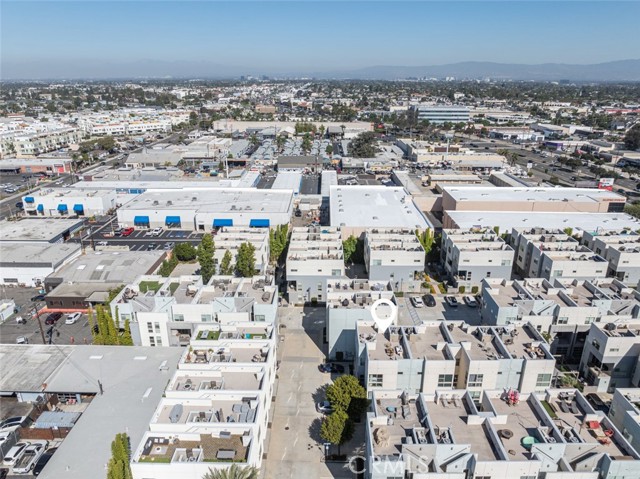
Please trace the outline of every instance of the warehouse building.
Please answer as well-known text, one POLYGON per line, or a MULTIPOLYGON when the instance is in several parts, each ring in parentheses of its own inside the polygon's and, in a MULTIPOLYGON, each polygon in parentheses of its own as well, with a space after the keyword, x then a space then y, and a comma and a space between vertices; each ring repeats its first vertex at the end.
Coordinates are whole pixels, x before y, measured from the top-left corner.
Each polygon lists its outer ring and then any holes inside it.
POLYGON ((53 244, 33 242, 3 242, 0 247, 0 284, 17 285, 29 287, 36 287, 42 285, 46 277, 79 256, 81 252, 81 245, 70 243, 57 243, 53 244))
POLYGON ((34 216, 61 217, 76 216, 76 217, 104 215, 126 199, 118 196, 115 190, 63 188, 47 188, 22 197, 25 213, 34 216))
POLYGON ((235 226, 270 227, 289 223, 293 207, 293 190, 261 190, 249 188, 227 189, 185 188, 173 190, 147 190, 119 209, 117 213, 119 226, 141 228, 172 227, 204 232, 217 227, 235 226))
POLYGON ((82 229, 84 223, 84 219, 46 218, 24 218, 17 221, 0 221, 0 242, 29 242, 52 243, 61 243, 68 240, 74 233, 82 229))

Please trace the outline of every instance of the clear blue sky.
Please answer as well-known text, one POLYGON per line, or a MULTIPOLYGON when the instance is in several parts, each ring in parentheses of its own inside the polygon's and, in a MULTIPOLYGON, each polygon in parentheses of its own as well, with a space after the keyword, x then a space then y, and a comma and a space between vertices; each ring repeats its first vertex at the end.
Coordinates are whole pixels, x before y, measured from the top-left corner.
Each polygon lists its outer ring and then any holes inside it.
POLYGON ((58 1, 39 2, 2 0, 1 17, 2 62, 5 67, 28 63, 41 63, 42 69, 54 62, 65 64, 90 60, 108 62, 136 62, 144 60, 182 61, 201 61, 276 71, 323 71, 379 65, 431 65, 473 60, 513 63, 592 63, 640 57, 639 32, 640 2, 524 1, 484 2, 370 2, 290 1, 286 2, 156 1, 119 1, 105 2, 86 0, 82 2, 58 1))

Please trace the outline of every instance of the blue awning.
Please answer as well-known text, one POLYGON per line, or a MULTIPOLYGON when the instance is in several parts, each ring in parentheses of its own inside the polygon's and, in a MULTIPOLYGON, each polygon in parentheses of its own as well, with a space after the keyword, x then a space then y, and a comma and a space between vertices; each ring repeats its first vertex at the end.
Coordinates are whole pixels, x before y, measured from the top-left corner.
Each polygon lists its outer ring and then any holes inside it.
POLYGON ((268 219, 253 219, 251 220, 250 221, 250 227, 269 227, 270 225, 270 220, 268 219))
POLYGON ((231 219, 214 219, 213 224, 214 227, 233 226, 233 220, 231 219))
POLYGON ((149 225, 150 222, 149 217, 150 216, 135 216, 134 219, 134 225, 149 225))
POLYGON ((81 213, 85 212, 84 211, 84 208, 82 204, 75 204, 73 207, 74 212, 81 213))
POLYGON ((66 204, 59 204, 57 208, 57 210, 61 212, 64 211, 68 211, 68 208, 66 204))
POLYGON ((42 204, 38 204, 40 205, 37 205, 37 211, 42 212, 44 211, 44 206, 42 204))
POLYGON ((165 221, 166 225, 180 225, 181 223, 181 221, 180 216, 167 216, 165 221))
POLYGON ((24 197, 24 202, 29 203, 34 203, 34 197, 29 196, 25 196, 27 197, 24 197))

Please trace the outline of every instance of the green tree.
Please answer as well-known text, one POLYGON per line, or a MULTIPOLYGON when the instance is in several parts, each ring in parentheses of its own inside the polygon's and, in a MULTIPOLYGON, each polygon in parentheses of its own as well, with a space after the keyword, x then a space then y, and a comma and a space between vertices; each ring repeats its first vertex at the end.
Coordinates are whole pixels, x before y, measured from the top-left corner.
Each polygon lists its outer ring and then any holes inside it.
POLYGON ((226 250, 220 264, 220 269, 219 274, 228 276, 233 274, 234 269, 231 263, 233 258, 231 252, 228 250, 226 250))
POLYGON ((305 134, 302 141, 301 147, 304 152, 307 153, 310 151, 312 146, 311 137, 309 133, 305 133, 305 134))
POLYGON ((349 146, 349 151, 352 156, 358 158, 374 158, 377 151, 375 144, 375 136, 373 132, 365 132, 362 133, 352 140, 349 146))
POLYGON ((260 141, 255 133, 251 135, 249 139, 251 145, 255 147, 259 146, 260 145, 260 141))
POLYGON ((331 155, 333 152, 333 146, 334 145, 330 144, 326 146, 325 151, 326 154, 331 155))
POLYGON ((345 263, 352 261, 352 258, 357 248, 357 238, 351 234, 343 243, 343 254, 345 263))
POLYGON ((173 253, 179 261, 184 262, 195 260, 197 256, 197 248, 190 243, 181 243, 176 245, 174 249, 173 253))
POLYGON ((132 479, 132 473, 130 467, 130 443, 129 438, 126 433, 118 433, 111 445, 111 449, 112 455, 109 461, 107 471, 107 479, 132 479))
POLYGON ((231 467, 219 469, 211 469, 204 475, 202 479, 257 479, 259 472, 255 467, 249 466, 242 467, 237 464, 232 464, 231 467))
POLYGON ((638 123, 629 129, 625 135, 624 139, 625 147, 630 150, 636 150, 640 149, 640 123, 638 123))
POLYGON ((326 396, 328 400, 336 411, 340 410, 346 412, 351 419, 357 419, 368 409, 369 403, 366 391, 355 376, 351 375, 342 375, 335 382, 327 387, 326 396))
POLYGON ((272 262, 276 262, 280 260, 283 253, 286 250, 288 242, 288 225, 280 225, 276 228, 270 230, 269 234, 270 246, 270 259, 272 262))
POLYGON ((198 122, 198 114, 192 111, 189 116, 189 123, 191 126, 195 126, 198 122))
POLYGON ((335 410, 334 412, 323 420, 320 430, 320 435, 322 439, 330 443, 338 446, 338 451, 340 455, 340 446, 347 442, 352 438, 354 430, 353 422, 349 418, 346 412, 342 410, 335 410))
POLYGON ((252 277, 255 273, 255 247, 249 241, 241 244, 236 255, 235 269, 238 276, 245 277, 252 277))
POLYGON ((276 138, 276 143, 278 150, 282 150, 284 146, 286 143, 286 137, 283 135, 278 135, 276 138))
POLYGON ((624 208, 624 212, 636 218, 640 218, 640 204, 626 204, 624 208))
POLYGON ((114 150, 116 146, 116 142, 112 136, 106 136, 97 140, 95 144, 97 147, 103 150, 108 151, 114 150))
POLYGON ((425 251, 425 254, 428 256, 432 249, 434 244, 435 238, 433 230, 429 229, 424 230, 426 231, 421 232, 418 230, 416 230, 416 235, 418 238, 425 251))
POLYGON ((205 284, 209 282, 210 278, 215 274, 215 265, 214 260, 215 246, 212 235, 207 232, 203 237, 197 251, 197 255, 200 267, 200 273, 205 284))
POLYGON ((93 340, 93 344, 98 345, 118 345, 129 346, 133 345, 131 334, 129 321, 125 321, 121 332, 118 318, 114 319, 111 314, 110 310, 101 305, 97 305, 95 311, 90 311, 88 317, 88 321, 91 328, 91 332, 93 340))

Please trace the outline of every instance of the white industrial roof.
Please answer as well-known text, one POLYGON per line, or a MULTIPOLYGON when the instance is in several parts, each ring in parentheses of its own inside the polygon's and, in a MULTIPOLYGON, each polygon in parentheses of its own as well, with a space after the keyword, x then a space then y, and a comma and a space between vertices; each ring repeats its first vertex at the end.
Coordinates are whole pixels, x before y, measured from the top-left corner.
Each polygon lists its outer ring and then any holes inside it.
POLYGON ((147 190, 122 207, 120 211, 127 210, 145 211, 156 210, 177 210, 192 209, 202 213, 211 212, 229 212, 233 211, 260 212, 270 212, 283 213, 290 210, 293 194, 292 190, 261 190, 253 188, 216 189, 196 188, 186 188, 175 190, 147 190))
POLYGON ((542 227, 549 229, 563 229, 569 227, 573 228, 574 232, 581 231, 587 231, 591 232, 629 228, 636 230, 640 229, 640 220, 636 219, 625 213, 576 213, 554 212, 515 212, 497 211, 493 212, 481 211, 447 211, 448 215, 458 228, 464 229, 476 227, 499 227, 501 233, 510 232, 512 228, 519 228, 542 227))
POLYGON ((624 201, 624 197, 616 193, 604 189, 586 188, 523 187, 503 187, 499 188, 491 187, 447 186, 442 189, 457 201, 486 201, 495 202, 524 201, 541 202, 564 201, 594 202, 612 199, 624 201))
POLYGON ((374 186, 363 186, 359 185, 351 186, 336 185, 330 187, 330 208, 331 226, 366 227, 404 227, 414 229, 423 229, 431 226, 425 217, 416 206, 411 197, 404 188, 398 187, 374 186))
POLYGON ((276 178, 272 186, 272 189, 285 189, 292 190, 298 194, 302 180, 302 173, 298 171, 282 171, 278 173, 276 178))
POLYGON ((84 219, 33 218, 26 218, 19 221, 0 221, 0 241, 34 241, 47 242, 63 234, 68 231, 73 231, 79 228, 83 223, 84 219))
POLYGON ((0 245, 0 267, 29 267, 50 266, 55 268, 71 257, 80 252, 81 245, 77 243, 45 243, 33 242, 29 243, 21 242, 2 242, 0 245))

